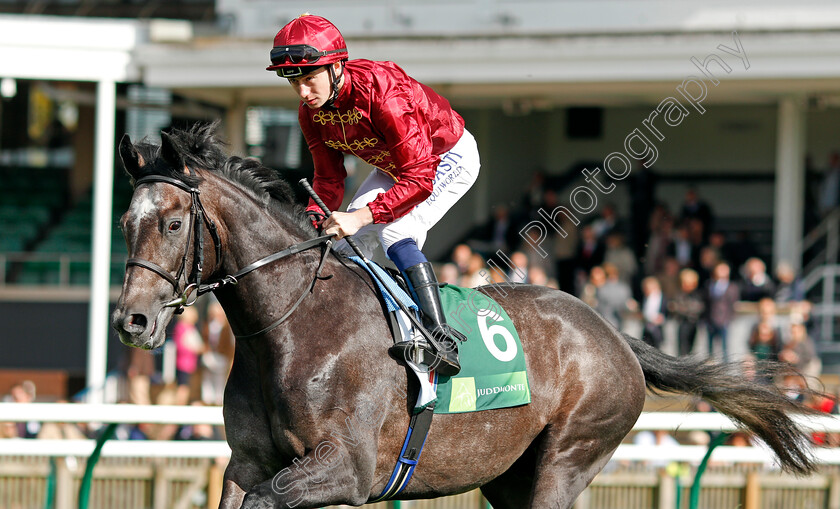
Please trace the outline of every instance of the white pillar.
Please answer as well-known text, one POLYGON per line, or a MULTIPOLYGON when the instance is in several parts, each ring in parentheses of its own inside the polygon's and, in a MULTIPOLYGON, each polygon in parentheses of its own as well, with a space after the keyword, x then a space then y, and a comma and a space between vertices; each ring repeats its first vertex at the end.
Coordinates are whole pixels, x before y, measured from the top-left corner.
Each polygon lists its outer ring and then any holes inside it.
POLYGON ((239 93, 233 93, 235 94, 231 103, 226 112, 224 122, 224 128, 231 155, 246 156, 245 130, 246 114, 246 106, 239 93))
POLYGON ((474 125, 470 124, 467 127, 476 139, 480 158, 482 164, 479 177, 473 186, 475 195, 474 222, 479 225, 488 220, 490 212, 490 201, 489 196, 491 157, 491 131, 492 127, 491 112, 489 108, 484 108, 477 113, 478 120, 474 125))
POLYGON ((806 125, 806 103, 804 97, 793 96, 780 99, 778 111, 774 219, 773 263, 777 264, 781 261, 787 261, 797 270, 801 268, 801 255, 800 248, 803 235, 805 172, 804 168, 806 125))
POLYGON ((110 274, 113 179, 114 171, 116 87, 115 82, 102 80, 97 84, 96 120, 94 146, 93 213, 92 265, 91 274, 91 295, 89 311, 87 364, 87 385, 92 403, 101 402, 107 368, 107 345, 109 330, 109 280, 110 274))

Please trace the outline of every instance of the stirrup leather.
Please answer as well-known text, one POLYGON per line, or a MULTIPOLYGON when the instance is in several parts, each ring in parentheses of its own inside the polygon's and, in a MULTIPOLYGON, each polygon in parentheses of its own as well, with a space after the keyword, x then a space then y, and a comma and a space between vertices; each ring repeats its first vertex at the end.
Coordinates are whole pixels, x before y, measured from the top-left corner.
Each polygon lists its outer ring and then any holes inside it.
POLYGON ((430 262, 423 262, 405 269, 404 273, 412 295, 423 313, 423 325, 431 334, 431 343, 424 339, 419 341, 415 339, 398 343, 389 350, 395 356, 418 365, 426 365, 443 375, 451 376, 460 372, 460 364, 458 358, 458 342, 466 340, 465 336, 447 324, 440 299, 439 285, 430 262))

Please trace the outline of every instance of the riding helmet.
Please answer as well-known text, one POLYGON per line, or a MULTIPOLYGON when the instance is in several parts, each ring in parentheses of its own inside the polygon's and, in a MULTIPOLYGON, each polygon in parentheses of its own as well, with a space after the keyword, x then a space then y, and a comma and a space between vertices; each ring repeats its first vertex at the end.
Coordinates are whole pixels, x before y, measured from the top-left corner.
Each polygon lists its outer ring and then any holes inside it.
POLYGON ((304 14, 285 25, 276 35, 274 39, 274 46, 271 53, 272 64, 265 70, 274 71, 282 77, 290 78, 304 75, 316 68, 339 61, 347 60, 349 56, 344 39, 338 28, 325 18, 316 15, 304 14))

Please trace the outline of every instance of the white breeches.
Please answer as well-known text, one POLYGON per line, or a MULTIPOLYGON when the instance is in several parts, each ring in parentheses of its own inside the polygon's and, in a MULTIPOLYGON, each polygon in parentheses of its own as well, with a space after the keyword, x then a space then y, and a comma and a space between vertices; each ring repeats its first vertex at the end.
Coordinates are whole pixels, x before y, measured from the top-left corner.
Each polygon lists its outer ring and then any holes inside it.
MULTIPOLYGON (((356 242, 368 258, 381 259, 379 248, 385 250, 398 241, 409 238, 416 240, 418 248, 422 248, 428 232, 444 215, 471 187, 478 176, 480 165, 479 153, 474 137, 465 129, 463 135, 452 149, 441 156, 434 181, 432 194, 425 200, 417 205, 407 214, 390 223, 376 223, 363 227, 353 236, 356 242)), ((361 185, 348 206, 347 211, 351 212, 365 206, 394 185, 395 181, 381 170, 373 170, 361 185)), ((343 240, 336 244, 336 249, 346 254, 354 254, 345 241, 343 240)))

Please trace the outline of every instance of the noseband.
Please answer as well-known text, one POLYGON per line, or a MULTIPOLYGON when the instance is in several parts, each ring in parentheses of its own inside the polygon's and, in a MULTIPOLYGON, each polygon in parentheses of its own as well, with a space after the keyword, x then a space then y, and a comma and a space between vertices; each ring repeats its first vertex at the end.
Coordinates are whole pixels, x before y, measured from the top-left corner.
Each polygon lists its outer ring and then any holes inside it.
POLYGON ((326 245, 313 280, 292 307, 282 317, 260 331, 245 335, 236 335, 238 339, 250 338, 264 334, 279 325, 289 317, 311 291, 318 279, 328 279, 332 276, 321 277, 320 273, 332 246, 332 235, 321 236, 304 241, 262 258, 248 265, 234 274, 230 274, 217 281, 205 284, 200 283, 203 267, 203 225, 207 226, 214 243, 217 264, 221 258, 221 243, 215 223, 207 215, 201 202, 199 189, 192 187, 177 179, 160 175, 151 175, 138 179, 135 183, 135 187, 142 184, 162 182, 173 185, 189 193, 191 197, 191 212, 190 229, 195 233, 188 242, 183 255, 181 265, 174 276, 164 268, 153 262, 138 258, 129 258, 126 262, 126 267, 138 266, 156 273, 172 284, 175 294, 179 293, 179 280, 185 272, 190 240, 194 243, 193 272, 193 281, 187 281, 184 289, 179 296, 164 305, 164 307, 176 307, 176 313, 181 313, 185 308, 194 304, 200 295, 217 289, 228 284, 236 285, 240 278, 257 269, 278 260, 321 245, 326 245))

